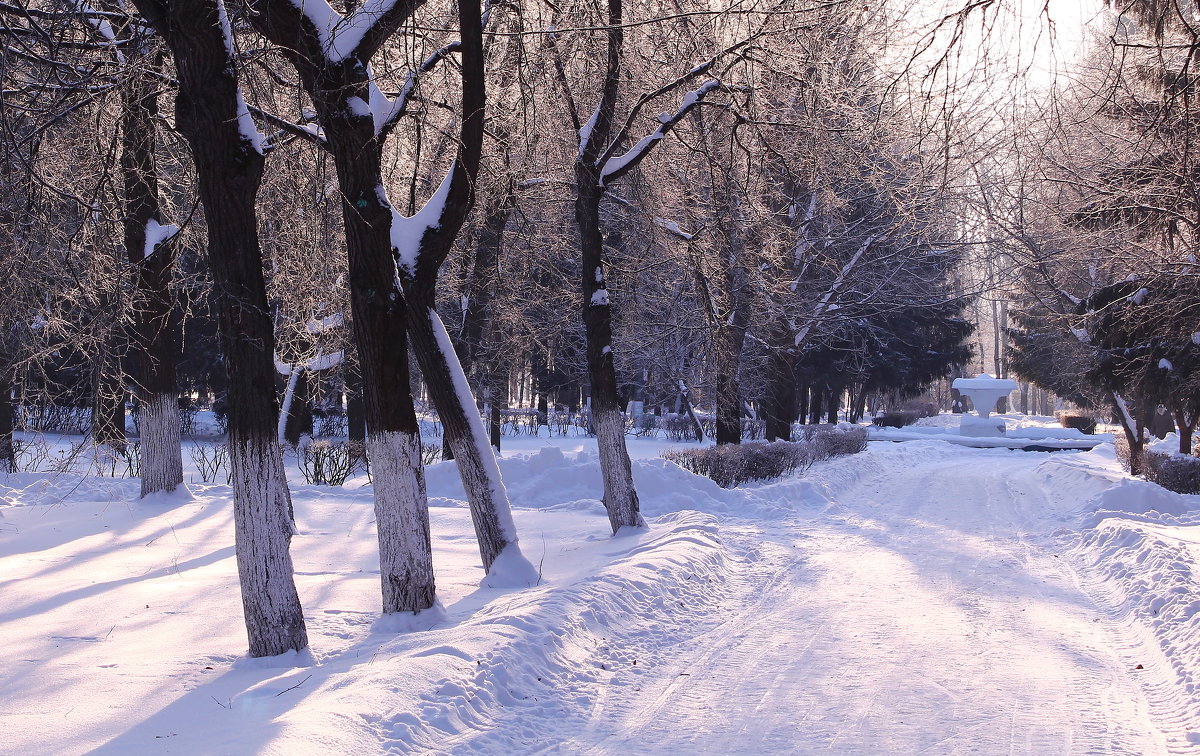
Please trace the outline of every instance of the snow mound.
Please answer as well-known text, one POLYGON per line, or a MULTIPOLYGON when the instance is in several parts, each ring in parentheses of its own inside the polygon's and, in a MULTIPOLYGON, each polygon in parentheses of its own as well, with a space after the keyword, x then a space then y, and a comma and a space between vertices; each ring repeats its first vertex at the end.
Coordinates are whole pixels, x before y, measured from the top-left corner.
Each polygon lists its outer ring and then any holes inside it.
POLYGON ((1173 493, 1156 484, 1129 478, 1117 482, 1089 501, 1084 508, 1091 513, 1083 518, 1081 526, 1085 528, 1095 528, 1102 520, 1112 517, 1121 517, 1125 519, 1145 519, 1151 521, 1158 520, 1152 515, 1184 515, 1200 507, 1200 496, 1173 493))
POLYGON ((1132 639, 1131 659, 1137 661, 1141 683, 1155 712, 1166 723, 1165 731, 1176 734, 1172 747, 1187 749, 1197 735, 1200 706, 1200 587, 1196 566, 1200 561, 1200 530, 1193 519, 1190 525, 1165 524, 1175 518, 1163 514, 1160 523, 1118 518, 1114 513, 1083 534, 1070 554, 1084 568, 1085 586, 1132 639))
POLYGON ((1076 564, 1085 588, 1128 639, 1131 664, 1136 662, 1140 682, 1157 716, 1163 720, 1168 736, 1176 740, 1167 745, 1187 749, 1198 734, 1196 724, 1200 717, 1200 577, 1195 571, 1200 558, 1200 496, 1175 494, 1153 483, 1131 478, 1120 469, 1111 444, 1105 444, 1086 454, 1055 455, 1037 470, 1045 486, 1067 499, 1086 502, 1077 511, 1078 528, 1059 531, 1067 540, 1067 553, 1076 564))
MULTIPOLYGON (((727 490, 721 488, 708 478, 691 473, 671 462, 661 459, 632 460, 633 474, 644 516, 653 517, 682 511, 780 517, 808 504, 824 501, 825 497, 810 484, 794 477, 727 490)), ((559 447, 549 446, 533 453, 515 455, 498 461, 513 507, 540 510, 588 510, 603 513, 603 508, 597 497, 603 492, 598 456, 587 451, 567 455, 559 447)), ((465 499, 465 494, 453 462, 444 462, 426 467, 427 488, 431 497, 442 499, 465 499)))

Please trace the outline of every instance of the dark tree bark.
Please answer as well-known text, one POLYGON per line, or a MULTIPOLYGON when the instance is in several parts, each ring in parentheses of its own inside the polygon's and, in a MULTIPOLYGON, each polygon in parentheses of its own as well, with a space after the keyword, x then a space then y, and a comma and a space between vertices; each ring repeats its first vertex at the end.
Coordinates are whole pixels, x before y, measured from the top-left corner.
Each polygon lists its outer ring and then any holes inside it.
MULTIPOLYGON (((155 152, 161 55, 145 40, 127 55, 127 73, 120 89, 122 104, 122 171, 124 187, 124 239, 128 259, 136 277, 130 336, 132 378, 138 402, 141 464, 141 497, 160 491, 172 491, 183 482, 176 365, 179 358, 181 337, 171 282, 176 254, 175 230, 163 226, 159 199, 155 152)), ((122 35, 132 32, 129 24, 120 26, 122 35)))
MULTIPOLYGON (((591 394, 591 422, 596 435, 604 489, 603 499, 614 534, 620 527, 644 527, 625 442, 624 423, 612 350, 612 306, 607 286, 607 274, 600 206, 608 187, 638 167, 671 129, 700 103, 708 93, 720 88, 719 82, 710 81, 691 93, 686 103, 673 114, 659 119, 658 138, 637 141, 627 153, 617 156, 618 150, 625 146, 632 123, 643 105, 708 73, 716 60, 692 68, 685 75, 637 101, 622 126, 615 123, 622 76, 624 31, 623 0, 608 0, 607 53, 599 104, 587 124, 581 124, 573 102, 569 103, 581 141, 574 167, 575 193, 575 214, 581 254, 582 316, 585 328, 587 363, 591 394)), ((560 72, 560 80, 565 84, 565 74, 560 72)))
MULTIPOLYGON (((94 444, 110 448, 118 454, 124 454, 127 444, 124 423, 124 400, 125 392, 120 358, 118 354, 118 333, 115 325, 106 326, 92 364, 92 400, 91 437, 94 444)), ((112 305, 102 300, 101 308, 111 311, 112 305)))
POLYGON ((481 8, 477 0, 462 0, 459 4, 461 44, 462 117, 459 148, 451 172, 437 225, 428 227, 422 235, 414 260, 408 265, 401 257, 397 269, 409 311, 409 329, 417 359, 439 414, 468 498, 483 563, 488 571, 504 551, 511 551, 510 566, 514 580, 536 579, 536 572, 520 553, 508 498, 485 430, 451 340, 435 310, 437 277, 475 200, 474 188, 479 172, 484 131, 486 98, 481 8))
POLYGON ((14 416, 12 400, 12 381, 7 367, 1 363, 5 356, 0 352, 0 472, 16 472, 15 446, 13 437, 14 425, 14 416))
POLYGON ((1176 405, 1172 409, 1172 415, 1176 425, 1179 441, 1178 448, 1179 454, 1191 455, 1193 451, 1192 442, 1194 432, 1197 422, 1200 418, 1200 414, 1189 412, 1187 408, 1176 405))
POLYGON ((228 443, 233 485, 236 552, 251 657, 268 656, 305 648, 308 644, 304 619, 294 582, 289 547, 292 533, 291 504, 276 434, 277 411, 274 386, 274 332, 265 290, 254 203, 262 177, 264 158, 252 135, 244 132, 250 118, 242 110, 229 23, 220 0, 135 0, 138 9, 166 40, 173 54, 179 83, 175 113, 176 124, 191 147, 208 228, 210 268, 213 276, 219 332, 228 378, 228 443))
MULTIPOLYGON (((763 417, 765 424, 765 436, 768 441, 783 440, 791 440, 791 428, 796 406, 796 385, 793 367, 793 356, 785 350, 775 348, 769 352, 767 363, 767 394, 763 403, 763 417)), ((818 398, 814 391, 813 402, 818 398)))
POLYGON ((1144 400, 1139 400, 1134 411, 1130 412, 1126 403, 1120 395, 1113 391, 1108 391, 1107 396, 1110 407, 1122 428, 1129 450, 1129 459, 1130 473, 1135 476, 1144 473, 1144 454, 1146 442, 1145 422, 1146 414, 1146 406, 1151 404, 1144 400))

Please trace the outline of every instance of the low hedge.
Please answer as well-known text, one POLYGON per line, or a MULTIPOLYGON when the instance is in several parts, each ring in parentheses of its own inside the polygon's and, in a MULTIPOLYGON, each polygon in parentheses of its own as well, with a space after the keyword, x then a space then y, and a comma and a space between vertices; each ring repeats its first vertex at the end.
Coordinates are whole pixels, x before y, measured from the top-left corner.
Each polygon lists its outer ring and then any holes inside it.
POLYGON ((815 462, 859 452, 866 448, 867 434, 865 429, 806 428, 804 439, 797 441, 754 442, 739 444, 728 444, 698 449, 672 450, 663 453, 662 457, 694 473, 708 477, 725 489, 750 481, 775 479, 785 475, 806 470, 815 462))

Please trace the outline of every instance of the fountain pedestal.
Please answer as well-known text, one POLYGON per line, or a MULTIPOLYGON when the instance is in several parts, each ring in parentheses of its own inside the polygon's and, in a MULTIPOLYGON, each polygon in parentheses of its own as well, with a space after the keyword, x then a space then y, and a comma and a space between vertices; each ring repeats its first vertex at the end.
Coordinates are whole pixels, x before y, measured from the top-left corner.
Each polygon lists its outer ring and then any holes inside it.
POLYGON ((978 415, 969 415, 964 413, 960 422, 960 435, 978 437, 1002 437, 1006 434, 1004 421, 997 418, 990 418, 990 414, 999 400, 1017 388, 1017 383, 1009 379, 997 379, 985 373, 973 378, 959 378, 954 380, 952 387, 971 399, 978 415))

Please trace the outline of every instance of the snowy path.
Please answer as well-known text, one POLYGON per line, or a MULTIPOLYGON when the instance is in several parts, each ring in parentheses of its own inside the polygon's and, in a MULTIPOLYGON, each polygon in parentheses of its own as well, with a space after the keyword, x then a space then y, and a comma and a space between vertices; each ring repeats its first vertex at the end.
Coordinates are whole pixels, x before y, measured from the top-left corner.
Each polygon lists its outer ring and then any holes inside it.
POLYGON ((761 548, 764 536, 776 543, 744 573, 746 598, 724 623, 690 642, 671 663, 644 680, 640 690, 601 701, 586 731, 564 744, 565 751, 685 753, 1096 753, 1147 754, 1165 751, 1132 673, 1133 664, 1118 651, 1126 644, 1079 587, 1074 571, 1054 554, 1051 514, 1059 507, 1033 473, 1045 454, 987 453, 986 464, 972 465, 969 453, 949 453, 945 459, 869 475, 841 493, 830 513, 764 534, 762 523, 722 524, 725 544, 761 548))

